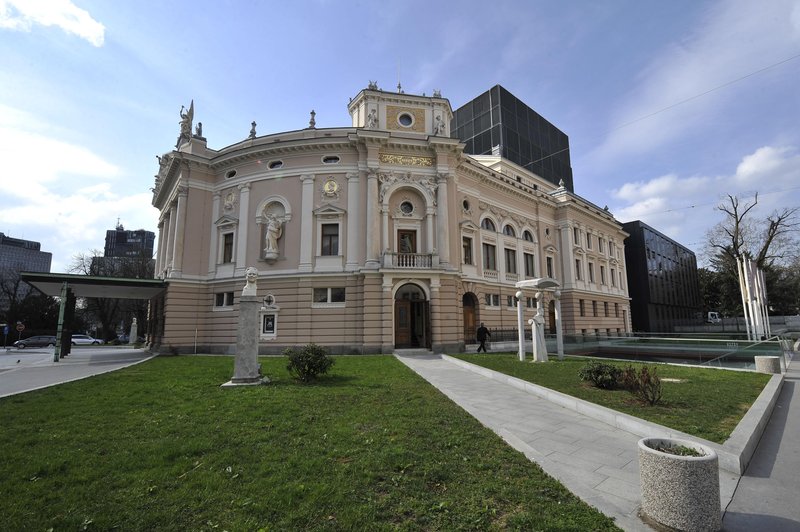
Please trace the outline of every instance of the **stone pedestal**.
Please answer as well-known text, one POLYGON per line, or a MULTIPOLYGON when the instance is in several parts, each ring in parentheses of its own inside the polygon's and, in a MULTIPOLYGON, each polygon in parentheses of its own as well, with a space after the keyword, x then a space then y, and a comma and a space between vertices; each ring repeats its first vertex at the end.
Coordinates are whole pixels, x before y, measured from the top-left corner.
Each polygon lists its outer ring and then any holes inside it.
POLYGON ((259 324, 259 311, 262 303, 256 295, 241 295, 239 317, 234 373, 232 380, 222 386, 249 385, 257 385, 266 382, 261 373, 258 360, 259 324))
POLYGON ((755 356, 755 367, 756 371, 762 373, 777 374, 781 373, 780 357, 774 356, 755 356))

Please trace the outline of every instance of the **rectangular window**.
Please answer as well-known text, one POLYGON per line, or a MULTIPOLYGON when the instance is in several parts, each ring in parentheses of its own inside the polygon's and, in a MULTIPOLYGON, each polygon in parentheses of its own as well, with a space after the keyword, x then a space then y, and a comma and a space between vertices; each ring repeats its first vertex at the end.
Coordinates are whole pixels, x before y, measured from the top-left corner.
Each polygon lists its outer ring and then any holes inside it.
POLYGON ((576 259, 575 261, 576 275, 576 279, 578 280, 582 280, 581 261, 580 259, 576 259))
POLYGON ((592 236, 591 234, 587 232, 586 235, 587 249, 589 249, 591 250, 593 246, 592 243, 592 236))
POLYGON ((580 232, 579 230, 576 226, 573 230, 574 243, 576 246, 580 246, 580 232))
POLYGON ((234 292, 220 292, 215 294, 215 300, 214 307, 226 307, 233 306, 234 298, 234 292))
POLYGON ((527 297, 526 300, 526 304, 527 308, 536 308, 536 298, 531 297, 527 297))
POLYGON ((233 251, 234 233, 224 233, 223 236, 222 259, 222 263, 231 263, 233 258, 233 251))
POLYGON ((589 282, 593 283, 595 282, 594 275, 594 264, 590 262, 589 264, 588 262, 588 268, 589 282))
POLYGON ((507 273, 517 273, 516 255, 516 251, 512 249, 504 248, 505 260, 505 268, 507 273))
POLYGON ((524 253, 524 258, 525 276, 530 278, 534 278, 535 276, 534 259, 534 255, 529 253, 524 253))
POLYGON ((553 259, 552 257, 546 257, 546 262, 547 276, 550 278, 555 278, 554 276, 553 259))
POLYGON ((507 306, 510 307, 515 307, 517 302, 517 301, 516 297, 512 295, 508 295, 507 298, 507 306))
POLYGON ((609 242, 609 254, 613 259, 615 255, 615 245, 613 242, 609 242))
POLYGON ((600 276, 601 284, 603 285, 607 284, 606 283, 605 266, 601 265, 600 268, 600 276))
POLYGON ((331 288, 313 288, 313 302, 312 307, 316 304, 339 304, 337 306, 344 306, 341 304, 345 303, 345 287, 333 287, 331 288))
POLYGON ((616 287, 616 273, 615 269, 612 268, 611 271, 611 283, 612 287, 616 287))
POLYGON ((491 244, 484 243, 482 244, 483 254, 483 268, 486 270, 496 270, 496 263, 495 246, 491 244))
POLYGON ((463 257, 463 263, 467 265, 473 265, 472 252, 472 238, 466 237, 462 237, 463 257))
POLYGON ((602 238, 598 238, 598 250, 601 254, 604 253, 604 239, 602 238))
POLYGON ((499 305, 499 294, 485 294, 485 305, 491 307, 491 306, 498 307, 499 305))
POLYGON ((604 306, 604 313, 605 317, 608 317, 609 315, 609 307, 608 302, 604 302, 603 304, 604 306))
POLYGON ((584 315, 585 317, 585 308, 584 301, 585 300, 581 299, 579 301, 579 315, 583 317, 584 315))
POLYGON ((339 223, 333 224, 322 224, 321 229, 321 256, 337 256, 339 253, 338 245, 339 237, 339 223))
POLYGON ((596 317, 597 317, 597 303, 596 301, 592 301, 592 306, 593 316, 596 317))

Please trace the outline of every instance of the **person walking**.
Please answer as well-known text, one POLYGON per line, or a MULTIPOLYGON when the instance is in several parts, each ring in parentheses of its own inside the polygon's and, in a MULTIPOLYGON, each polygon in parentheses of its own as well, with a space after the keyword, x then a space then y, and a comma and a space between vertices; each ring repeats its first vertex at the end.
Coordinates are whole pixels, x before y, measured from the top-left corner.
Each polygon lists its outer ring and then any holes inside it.
POLYGON ((487 351, 485 343, 487 339, 491 334, 488 329, 484 325, 482 322, 476 332, 477 339, 480 344, 478 348, 477 352, 480 352, 482 348, 485 354, 487 351))

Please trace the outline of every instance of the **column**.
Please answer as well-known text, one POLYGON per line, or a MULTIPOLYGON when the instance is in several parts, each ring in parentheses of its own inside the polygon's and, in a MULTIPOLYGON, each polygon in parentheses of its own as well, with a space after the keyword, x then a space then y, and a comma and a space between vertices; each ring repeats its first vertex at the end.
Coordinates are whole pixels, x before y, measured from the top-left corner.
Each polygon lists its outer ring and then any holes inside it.
POLYGON ((305 174, 300 177, 302 184, 301 217, 300 252, 299 271, 309 272, 312 270, 313 226, 314 221, 313 212, 313 195, 314 175, 309 174, 305 174))
POLYGON ((570 227, 566 225, 560 228, 560 242, 559 249, 561 257, 561 264, 564 277, 564 281, 563 285, 566 287, 572 287, 575 283, 575 273, 573 261, 575 257, 572 251, 571 238, 572 237, 570 227))
MULTIPOLYGON (((384 250, 390 249, 389 229, 388 206, 380 205, 381 213, 381 244, 378 253, 379 257, 384 250)), ((384 260, 388 262, 390 255, 384 256, 384 260)), ((384 264, 384 266, 389 266, 392 264, 384 264)))
POLYGON ((436 249, 434 238, 434 230, 436 222, 435 213, 434 209, 431 207, 429 207, 426 212, 426 218, 427 240, 428 244, 426 252, 433 254, 436 249))
POLYGON ((236 249, 236 264, 235 275, 241 275, 247 267, 248 231, 250 220, 249 208, 250 206, 249 196, 250 188, 250 183, 238 185, 239 195, 239 220, 237 228, 236 249))
POLYGON ((156 256, 156 260, 154 269, 155 277, 159 278, 162 266, 162 254, 164 246, 163 237, 164 236, 163 231, 164 224, 163 220, 159 220, 158 226, 158 246, 156 256))
POLYGON ((561 320, 561 305, 560 300, 561 294, 561 290, 555 290, 554 295, 555 303, 554 307, 555 313, 555 320, 557 344, 557 352, 559 360, 563 360, 564 356, 563 334, 561 320))
POLYGON ((359 265, 358 258, 358 249, 360 222, 361 215, 359 207, 360 205, 360 194, 359 185, 360 177, 358 173, 348 173, 347 178, 348 187, 347 190, 348 197, 347 204, 347 234, 346 257, 346 265, 345 269, 348 271, 356 271, 359 265))
POLYGON ((167 240, 167 245, 165 251, 165 259, 164 266, 165 272, 164 277, 168 277, 173 267, 174 254, 174 246, 176 222, 176 205, 171 205, 169 212, 169 220, 167 240))
POLYGON ((377 249, 379 245, 377 229, 378 229, 378 182, 377 173, 370 169, 367 178, 366 217, 366 267, 372 269, 378 269, 380 265, 378 258, 378 253, 377 249))
POLYGON ((525 340, 525 334, 523 310, 523 301, 524 293, 521 291, 517 291, 515 295, 517 299, 517 314, 518 336, 518 357, 519 361, 524 362, 526 357, 525 340))
POLYGON ((175 232, 173 240, 173 251, 172 270, 169 277, 181 277, 182 269, 182 261, 184 248, 186 209, 186 205, 188 193, 188 187, 184 186, 180 186, 178 192, 175 228, 175 232))
POLYGON ((220 196, 220 192, 214 192, 212 199, 211 220, 209 244, 208 274, 213 274, 216 270, 216 266, 218 258, 218 240, 219 232, 217 227, 215 224, 219 212, 220 196))
POLYGON ((438 224, 437 247, 440 262, 445 268, 449 268, 449 254, 450 250, 448 226, 450 222, 448 212, 448 181, 451 174, 440 174, 438 183, 437 196, 437 220, 438 224))

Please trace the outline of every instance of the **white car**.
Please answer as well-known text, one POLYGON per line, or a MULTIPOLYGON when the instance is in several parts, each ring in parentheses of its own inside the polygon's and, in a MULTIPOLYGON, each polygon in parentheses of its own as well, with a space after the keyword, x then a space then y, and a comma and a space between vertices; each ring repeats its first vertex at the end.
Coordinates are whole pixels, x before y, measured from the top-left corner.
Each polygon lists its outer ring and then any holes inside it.
POLYGON ((72 345, 99 345, 104 343, 104 340, 97 339, 87 335, 78 334, 74 334, 71 341, 72 345))

